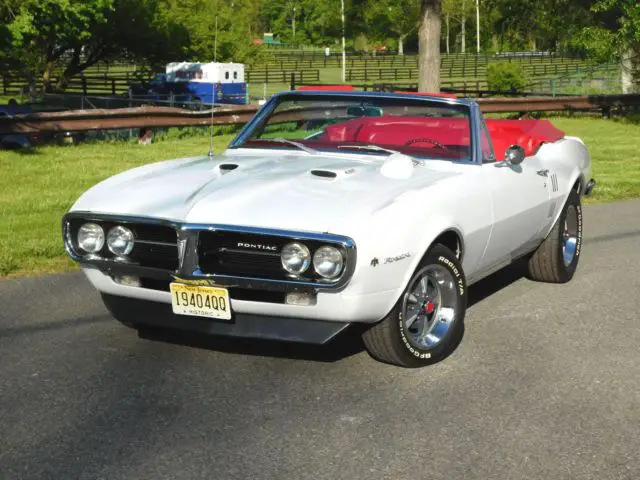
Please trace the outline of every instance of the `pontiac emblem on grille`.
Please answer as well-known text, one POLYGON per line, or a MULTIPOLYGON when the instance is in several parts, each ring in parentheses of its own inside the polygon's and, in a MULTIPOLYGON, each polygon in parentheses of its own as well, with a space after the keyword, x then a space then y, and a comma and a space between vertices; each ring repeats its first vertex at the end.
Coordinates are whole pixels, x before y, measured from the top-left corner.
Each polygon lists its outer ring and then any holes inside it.
POLYGON ((186 247, 186 239, 182 239, 178 240, 178 254, 179 268, 182 269, 185 255, 186 247))
POLYGON ((274 245, 256 244, 242 242, 238 242, 237 247, 250 249, 261 250, 273 251, 277 251, 277 246, 274 245))

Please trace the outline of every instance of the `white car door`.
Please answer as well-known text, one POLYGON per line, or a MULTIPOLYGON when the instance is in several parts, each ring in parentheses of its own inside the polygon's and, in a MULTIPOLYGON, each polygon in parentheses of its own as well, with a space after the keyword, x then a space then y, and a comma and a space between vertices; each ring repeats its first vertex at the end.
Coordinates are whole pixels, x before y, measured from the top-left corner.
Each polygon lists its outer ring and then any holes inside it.
POLYGON ((482 164, 483 178, 491 192, 493 212, 493 224, 488 245, 482 263, 484 267, 490 267, 532 249, 541 239, 542 228, 547 222, 550 195, 548 171, 544 170, 540 160, 532 155, 516 166, 505 161, 493 162, 482 164))

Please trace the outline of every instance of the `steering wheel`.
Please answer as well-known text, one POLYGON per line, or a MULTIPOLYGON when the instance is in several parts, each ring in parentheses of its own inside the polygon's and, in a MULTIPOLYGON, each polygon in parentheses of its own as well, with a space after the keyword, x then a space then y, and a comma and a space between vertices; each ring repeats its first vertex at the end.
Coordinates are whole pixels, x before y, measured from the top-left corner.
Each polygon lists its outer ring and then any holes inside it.
POLYGON ((449 149, 440 143, 434 140, 426 138, 415 138, 405 142, 404 146, 408 146, 417 143, 427 142, 432 144, 443 150, 447 150, 449 149))

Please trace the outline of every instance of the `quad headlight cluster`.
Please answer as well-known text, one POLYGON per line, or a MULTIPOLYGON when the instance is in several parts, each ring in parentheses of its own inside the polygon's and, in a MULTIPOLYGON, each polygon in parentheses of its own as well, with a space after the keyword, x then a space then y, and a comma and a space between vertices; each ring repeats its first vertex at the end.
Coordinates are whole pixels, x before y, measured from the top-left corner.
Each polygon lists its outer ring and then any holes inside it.
POLYGON ((344 267, 344 256, 340 250, 332 246, 323 246, 317 249, 312 256, 308 247, 302 243, 295 242, 285 245, 281 252, 281 260, 283 268, 288 272, 295 275, 299 275, 307 272, 312 265, 315 272, 322 277, 326 279, 334 279, 340 276, 344 267))
POLYGON ((95 223, 85 223, 79 229, 77 235, 77 242, 79 247, 85 252, 91 254, 95 254, 101 251, 106 243, 109 250, 114 255, 119 257, 128 255, 132 251, 134 244, 134 235, 132 231, 125 227, 118 225, 111 228, 106 235, 104 229, 99 225, 95 223))

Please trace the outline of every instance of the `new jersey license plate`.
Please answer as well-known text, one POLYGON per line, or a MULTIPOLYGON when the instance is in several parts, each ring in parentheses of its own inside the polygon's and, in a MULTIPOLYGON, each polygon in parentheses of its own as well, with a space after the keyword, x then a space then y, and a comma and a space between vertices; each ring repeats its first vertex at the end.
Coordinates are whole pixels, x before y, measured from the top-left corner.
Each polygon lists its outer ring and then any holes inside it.
POLYGON ((187 285, 179 283, 170 283, 170 289, 172 300, 172 309, 175 314, 205 317, 227 320, 231 320, 231 311, 228 290, 224 288, 187 285))

